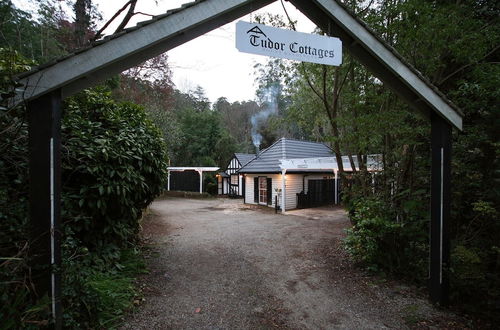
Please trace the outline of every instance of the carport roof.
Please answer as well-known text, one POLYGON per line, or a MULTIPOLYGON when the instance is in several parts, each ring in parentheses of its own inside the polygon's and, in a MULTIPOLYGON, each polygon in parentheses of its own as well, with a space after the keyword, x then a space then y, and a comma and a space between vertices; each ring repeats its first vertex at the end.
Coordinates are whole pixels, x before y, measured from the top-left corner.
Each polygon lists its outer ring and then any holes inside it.
POLYGON ((190 170, 195 171, 210 172, 214 172, 220 169, 218 168, 220 167, 173 167, 169 166, 168 168, 167 166, 167 170, 172 171, 185 171, 190 170))
MULTIPOLYGON (((280 160, 280 168, 283 170, 297 172, 301 171, 306 172, 322 170, 338 170, 338 165, 336 157, 318 157, 314 158, 290 159, 280 160)), ((367 155, 367 167, 368 171, 378 171, 382 170, 382 159, 381 155, 367 155)), ((349 160, 348 156, 342 156, 343 167, 344 171, 353 171, 350 160, 349 160)), ((357 171, 359 169, 359 162, 357 156, 353 154, 353 161, 357 171)))

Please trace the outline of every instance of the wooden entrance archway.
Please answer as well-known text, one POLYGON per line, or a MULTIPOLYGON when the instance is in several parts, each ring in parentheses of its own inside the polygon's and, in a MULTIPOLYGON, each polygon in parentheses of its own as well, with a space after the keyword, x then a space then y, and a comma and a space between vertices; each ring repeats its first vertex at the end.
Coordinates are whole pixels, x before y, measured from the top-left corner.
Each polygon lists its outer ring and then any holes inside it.
MULTIPOLYGON (((271 3, 276 0, 197 0, 119 33, 105 38, 88 47, 55 62, 49 63, 19 76, 19 82, 25 86, 24 91, 15 98, 14 104, 27 102, 29 121, 30 179, 30 215, 34 230, 33 237, 38 237, 33 247, 41 252, 37 264, 48 265, 37 280, 37 287, 41 293, 47 292, 52 299, 52 311, 57 329, 61 327, 60 290, 60 280, 56 270, 60 264, 59 224, 60 220, 60 152, 61 100, 66 97, 103 80, 271 3)), ((450 216, 451 139, 452 126, 462 130, 462 113, 449 102, 442 94, 403 59, 398 53, 379 38, 360 20, 336 0, 288 0, 324 31, 331 31, 330 35, 340 38, 345 48, 414 109, 421 112, 430 119, 432 140, 431 201, 431 241, 430 294, 432 301, 443 303, 447 300, 448 283, 446 269, 449 259, 448 223, 450 216)))

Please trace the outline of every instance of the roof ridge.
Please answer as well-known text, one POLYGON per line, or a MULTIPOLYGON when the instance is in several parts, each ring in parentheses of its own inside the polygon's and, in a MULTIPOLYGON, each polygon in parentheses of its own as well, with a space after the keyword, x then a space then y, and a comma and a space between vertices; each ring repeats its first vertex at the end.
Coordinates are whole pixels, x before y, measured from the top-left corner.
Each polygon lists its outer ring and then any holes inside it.
POLYGON ((266 152, 275 145, 283 139, 283 137, 276 141, 268 147, 264 149, 257 153, 255 157, 250 161, 239 169, 240 170, 246 167, 253 162, 260 158, 262 154, 263 154, 266 152))
POLYGON ((325 144, 325 142, 319 142, 307 140, 303 140, 295 138, 283 137, 278 140, 281 140, 294 141, 298 142, 307 143, 322 144, 325 144))

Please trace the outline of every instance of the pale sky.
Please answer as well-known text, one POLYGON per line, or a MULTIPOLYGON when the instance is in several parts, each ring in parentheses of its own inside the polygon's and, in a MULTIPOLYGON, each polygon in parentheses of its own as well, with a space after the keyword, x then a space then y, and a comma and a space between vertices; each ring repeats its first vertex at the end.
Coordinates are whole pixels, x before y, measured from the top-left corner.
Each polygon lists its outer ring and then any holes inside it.
MULTIPOLYGON (((204 89, 211 102, 215 102, 219 97, 225 96, 230 102, 248 100, 253 100, 255 96, 254 71, 253 67, 255 63, 265 61, 266 57, 239 52, 235 47, 235 21, 234 21, 167 52, 169 56, 169 60, 173 73, 173 81, 178 89, 184 92, 195 89, 198 84, 204 89)), ((179 7, 190 0, 139 0, 135 11, 154 15, 164 14, 167 10, 179 7)), ((112 17, 115 12, 125 4, 127 0, 108 1, 104 0, 93 0, 97 5, 103 16, 103 23, 98 25, 101 26, 112 17)), ((292 19, 298 21, 297 30, 308 33, 314 30, 315 25, 309 20, 292 5, 284 1, 287 10, 292 19)), ((260 10, 239 19, 250 22, 257 13, 270 12, 274 14, 279 14, 285 17, 285 13, 279 0, 274 3, 260 10)), ((23 9, 33 9, 28 0, 13 0, 14 4, 23 9)), ((134 25, 139 21, 148 20, 149 16, 136 15, 130 25, 134 25)), ((115 25, 111 25, 106 31, 108 34, 112 33, 121 19, 117 18, 115 25)))

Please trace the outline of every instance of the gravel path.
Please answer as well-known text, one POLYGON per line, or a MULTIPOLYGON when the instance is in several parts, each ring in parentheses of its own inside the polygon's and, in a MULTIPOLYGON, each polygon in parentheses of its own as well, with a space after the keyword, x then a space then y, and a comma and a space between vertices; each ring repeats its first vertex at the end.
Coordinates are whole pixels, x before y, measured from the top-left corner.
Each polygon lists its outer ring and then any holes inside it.
POLYGON ((142 279, 145 301, 129 315, 122 329, 355 329, 412 328, 465 328, 458 318, 435 309, 411 288, 369 276, 351 265, 340 244, 349 223, 343 209, 337 208, 292 211, 287 215, 275 215, 271 209, 243 205, 241 200, 222 199, 206 200, 168 198, 155 201, 151 207, 151 214, 144 223, 143 236, 153 244, 155 252, 149 259, 150 273, 142 279))

